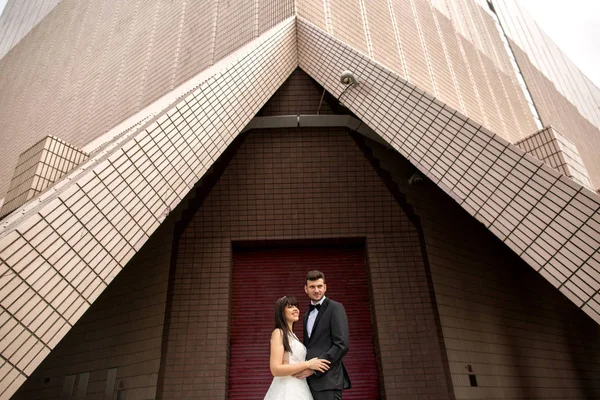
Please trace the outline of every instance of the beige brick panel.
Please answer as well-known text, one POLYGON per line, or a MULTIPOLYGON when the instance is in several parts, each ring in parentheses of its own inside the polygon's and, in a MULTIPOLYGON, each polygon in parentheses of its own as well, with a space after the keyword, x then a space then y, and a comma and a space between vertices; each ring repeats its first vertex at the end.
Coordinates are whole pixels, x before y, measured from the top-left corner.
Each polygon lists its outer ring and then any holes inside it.
POLYGON ((20 213, 9 216, 0 238, 0 298, 3 332, 9 332, 0 342, 6 372, 0 379, 1 398, 9 397, 70 329, 193 186, 297 66, 294 19, 289 19, 249 46, 230 64, 217 71, 192 93, 156 119, 121 141, 105 154, 91 160, 20 213))
POLYGON ((478 220, 579 307, 600 323, 600 282, 592 277, 600 272, 600 198, 473 121, 467 118, 375 62, 336 40, 320 29, 298 18, 299 66, 334 95, 339 95, 345 89, 339 82, 339 73, 349 68, 361 78, 361 84, 346 91, 343 98, 344 104, 478 220), (570 223, 565 227, 563 220, 570 223))
MULTIPOLYGON (((528 86, 541 118, 545 125, 553 125, 563 135, 575 144, 588 171, 591 181, 592 187, 597 190, 600 188, 600 162, 598 162, 598 154, 600 154, 600 130, 593 124, 580 114, 576 107, 558 91, 554 83, 547 78, 533 65, 528 57, 515 43, 510 42, 523 74, 528 83, 528 86)), ((526 134, 522 138, 530 136, 526 134)), ((528 133, 533 134, 535 130, 528 133)))
POLYGON ((142 0, 128 1, 106 0, 62 0, 25 38, 0 60, 0 118, 2 122, 0 156, 0 198, 5 196, 19 154, 47 135, 54 135, 81 148, 127 118, 138 112, 199 73, 293 14, 293 0, 253 0, 235 1, 201 0, 142 0), (270 11, 258 13, 259 8, 270 11))

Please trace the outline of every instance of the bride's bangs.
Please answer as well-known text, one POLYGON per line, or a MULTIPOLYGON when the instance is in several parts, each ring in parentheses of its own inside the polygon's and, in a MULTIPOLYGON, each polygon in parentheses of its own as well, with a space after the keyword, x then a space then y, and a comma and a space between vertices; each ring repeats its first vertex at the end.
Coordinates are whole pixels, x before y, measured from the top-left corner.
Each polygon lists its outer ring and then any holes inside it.
POLYGON ((295 297, 291 296, 286 296, 286 307, 291 306, 293 306, 298 307, 298 303, 295 297))

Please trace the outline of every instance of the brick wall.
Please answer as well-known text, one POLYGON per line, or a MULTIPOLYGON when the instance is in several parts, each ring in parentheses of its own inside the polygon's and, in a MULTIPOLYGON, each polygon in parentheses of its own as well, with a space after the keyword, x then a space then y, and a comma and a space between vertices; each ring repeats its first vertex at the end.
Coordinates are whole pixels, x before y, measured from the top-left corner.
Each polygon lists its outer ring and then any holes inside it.
MULTIPOLYGON (((527 82, 530 91, 544 125, 552 125, 563 135, 573 142, 579 152, 591 179, 592 186, 596 189, 600 188, 600 164, 597 159, 600 152, 600 130, 583 116, 574 105, 557 90, 556 86, 533 65, 528 57, 513 41, 512 47, 521 70, 527 82)), ((526 135, 518 139, 523 139, 526 135)))
POLYGON ((172 246, 173 228, 173 219, 167 219, 140 251, 129 263, 58 345, 34 372, 12 399, 60 399, 66 380, 75 375, 74 397, 83 376, 88 375, 86 400, 106 400, 115 398, 120 389, 128 400, 155 399, 160 360, 169 267, 172 246), (111 384, 111 373, 115 374, 111 384))
POLYGON ((536 131, 533 121, 490 16, 472 0, 450 10, 444 3, 433 5, 427 0, 365 0, 352 2, 303 0, 296 1, 250 0, 233 2, 203 1, 167 1, 63 0, 15 47, 0 62, 0 119, 4 125, 2 140, 5 145, 0 148, 0 159, 5 160, 0 169, 0 197, 6 192, 19 153, 50 133, 76 146, 81 147, 283 20, 293 15, 295 5, 300 15, 383 64, 453 107, 511 141, 536 131))
POLYGON ((431 2, 427 0, 393 0, 331 1, 297 0, 297 7, 299 15, 360 52, 371 57, 422 89, 511 142, 536 131, 535 124, 516 79, 493 19, 475 0, 443 2, 431 2))
POLYGON ((557 131, 553 126, 549 126, 520 141, 515 144, 524 151, 532 155, 583 186, 593 191, 588 173, 575 144, 557 131))
MULTIPOLYGON (((451 398, 445 386, 444 357, 438 340, 443 339, 457 399, 522 398, 545 398, 555 395, 567 399, 596 398, 600 392, 598 326, 580 311, 432 185, 409 186, 405 183, 414 169, 391 152, 368 143, 383 167, 392 170, 400 191, 420 215, 443 336, 439 334, 417 230, 350 137, 343 130, 315 130, 251 132, 182 235, 173 276, 166 344, 163 348, 162 386, 157 394, 159 398, 189 398, 202 393, 204 398, 223 399, 225 395, 228 352, 231 240, 252 239, 294 239, 316 237, 366 236, 384 386, 387 398, 451 398), (470 365, 480 387, 470 387, 466 368, 470 365)), ((171 231, 167 226, 155 235, 21 389, 15 398, 57 398, 67 375, 90 372, 87 399, 103 399, 109 368, 117 366, 115 392, 122 381, 128 399, 154 398, 160 359, 160 340, 164 339, 162 322, 166 293, 171 231)))
POLYGON ((24 2, 17 0, 8 0, 3 10, 0 15, 0 59, 7 53, 37 25, 61 0, 54 0, 32 1, 24 2))
POLYGON ((253 0, 226 2, 213 0, 199 1, 182 1, 140 0, 132 1, 98 0, 62 0, 33 30, 0 61, 0 120, 2 124, 0 155, 0 198, 5 196, 19 154, 47 135, 54 135, 80 148, 238 48, 293 14, 293 2, 289 0, 253 0))
MULTIPOLYGON (((295 115, 327 115, 339 113, 344 113, 343 111, 337 112, 341 107, 335 104, 338 102, 327 92, 323 94, 323 88, 320 86, 302 70, 296 69, 259 112, 256 116, 295 115)), ((345 113, 349 113, 346 109, 345 113)))
POLYGON ((367 140, 368 146, 383 167, 390 171, 399 191, 414 208, 421 221, 453 383, 457 399, 488 399, 493 398, 512 399, 535 398, 584 399, 598 398, 600 394, 600 327, 538 274, 429 181, 417 186, 410 186, 407 182, 414 170, 409 163, 383 147, 367 140), (469 365, 479 385, 473 388, 469 381, 469 365))
MULTIPOLYGON (((365 235, 366 239, 382 368, 382 386, 387 398, 498 398, 547 397, 558 392, 563 398, 580 399, 597 396, 599 350, 597 325, 431 183, 414 187, 405 183, 415 169, 396 154, 371 143, 361 146, 367 156, 376 150, 371 160, 383 182, 342 130, 251 131, 221 179, 194 216, 181 239, 173 289, 172 326, 166 328, 173 339, 164 347, 163 398, 184 397, 200 392, 221 399, 226 391, 228 308, 232 240, 265 239, 297 239, 365 235), (427 260, 425 264, 419 245, 419 231, 407 220, 413 209, 420 219, 427 260), (479 387, 469 386, 469 365, 479 387), (208 352, 196 345, 217 347, 208 352), (398 207, 398 201, 407 207, 408 214, 398 207), (443 384, 451 381, 450 395, 443 384), (433 291, 433 304, 438 304, 438 312, 431 308, 433 291), (395 183, 385 171, 392 170, 395 183)), ((320 88, 302 72, 296 71, 261 111, 261 115, 308 113, 318 105, 320 88)), ((326 113, 332 112, 330 102, 324 103, 326 113)))
POLYGON ((203 392, 203 399, 223 399, 225 394, 228 359, 227 341, 231 270, 231 241, 252 240, 366 237, 374 306, 379 323, 377 328, 384 387, 388 400, 409 396, 422 399, 439 399, 450 398, 430 287, 421 251, 418 231, 372 168, 347 132, 339 129, 299 129, 291 130, 251 131, 223 174, 185 229, 179 243, 171 295, 169 340, 164 349, 163 391, 158 396, 165 399, 184 398, 203 392))
MULTIPOLYGON (((600 396, 598 326, 431 183, 413 186, 406 183, 415 169, 395 153, 355 136, 342 129, 312 129, 251 132, 234 145, 241 146, 212 190, 202 186, 196 191, 199 207, 190 199, 191 221, 180 234, 174 266, 169 273, 172 227, 167 221, 21 389, 16 398, 57 398, 66 377, 90 372, 87 399, 102 399, 111 368, 116 367, 115 392, 122 383, 127 399, 182 398, 224 399, 226 394, 232 240, 366 237, 384 392, 387 398, 437 399, 546 398, 584 399, 600 396), (469 386, 469 365, 480 386, 469 386), (413 210, 420 219, 421 231, 413 225, 413 210), (167 297, 167 273, 171 275, 167 297)), ((315 109, 321 91, 308 76, 297 70, 263 110, 268 115, 315 109)))

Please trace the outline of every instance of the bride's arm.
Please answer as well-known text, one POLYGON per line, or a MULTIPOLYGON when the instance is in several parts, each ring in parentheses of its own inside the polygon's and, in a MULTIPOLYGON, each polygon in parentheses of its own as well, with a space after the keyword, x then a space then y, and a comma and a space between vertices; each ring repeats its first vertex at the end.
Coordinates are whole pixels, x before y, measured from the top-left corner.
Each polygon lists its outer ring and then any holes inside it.
POLYGON ((284 364, 284 359, 283 332, 279 329, 275 329, 272 334, 271 338, 270 363, 270 368, 271 372, 274 377, 283 376, 290 376, 306 369, 317 370, 321 372, 326 372, 329 368, 329 361, 315 358, 301 363, 289 364, 284 364))

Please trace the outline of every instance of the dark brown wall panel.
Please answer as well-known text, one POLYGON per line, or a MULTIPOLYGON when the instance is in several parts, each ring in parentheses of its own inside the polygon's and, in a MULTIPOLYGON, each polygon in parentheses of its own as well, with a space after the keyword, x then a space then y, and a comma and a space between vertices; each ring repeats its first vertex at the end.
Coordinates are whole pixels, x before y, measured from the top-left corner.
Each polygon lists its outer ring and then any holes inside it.
POLYGON ((281 239, 286 240, 355 237, 366 237, 377 331, 383 377, 382 384, 388 399, 421 393, 437 399, 450 398, 433 306, 417 230, 382 182, 347 132, 339 129, 300 129, 294 130, 251 131, 223 174, 185 230, 180 240, 175 268, 168 342, 165 347, 161 399, 186 398, 200 391, 208 398, 222 399, 225 394, 228 358, 227 335, 230 324, 228 302, 230 297, 231 241, 281 239))
POLYGON ((481 400, 493 398, 511 399, 536 398, 588 399, 600 397, 600 327, 513 253, 430 182, 415 186, 406 183, 414 170, 392 152, 370 142, 375 156, 387 167, 399 190, 413 207, 421 221, 453 384, 457 399, 474 399, 481 400), (474 375, 479 386, 471 386, 469 374, 474 375))
POLYGON ((161 349, 173 231, 173 220, 168 218, 149 240, 58 345, 39 366, 13 397, 13 399, 60 399, 65 381, 71 376, 78 382, 83 374, 89 374, 85 398, 89 400, 105 400, 105 392, 112 376, 114 386, 109 391, 112 400, 120 389, 128 400, 155 399, 161 355, 161 349))

